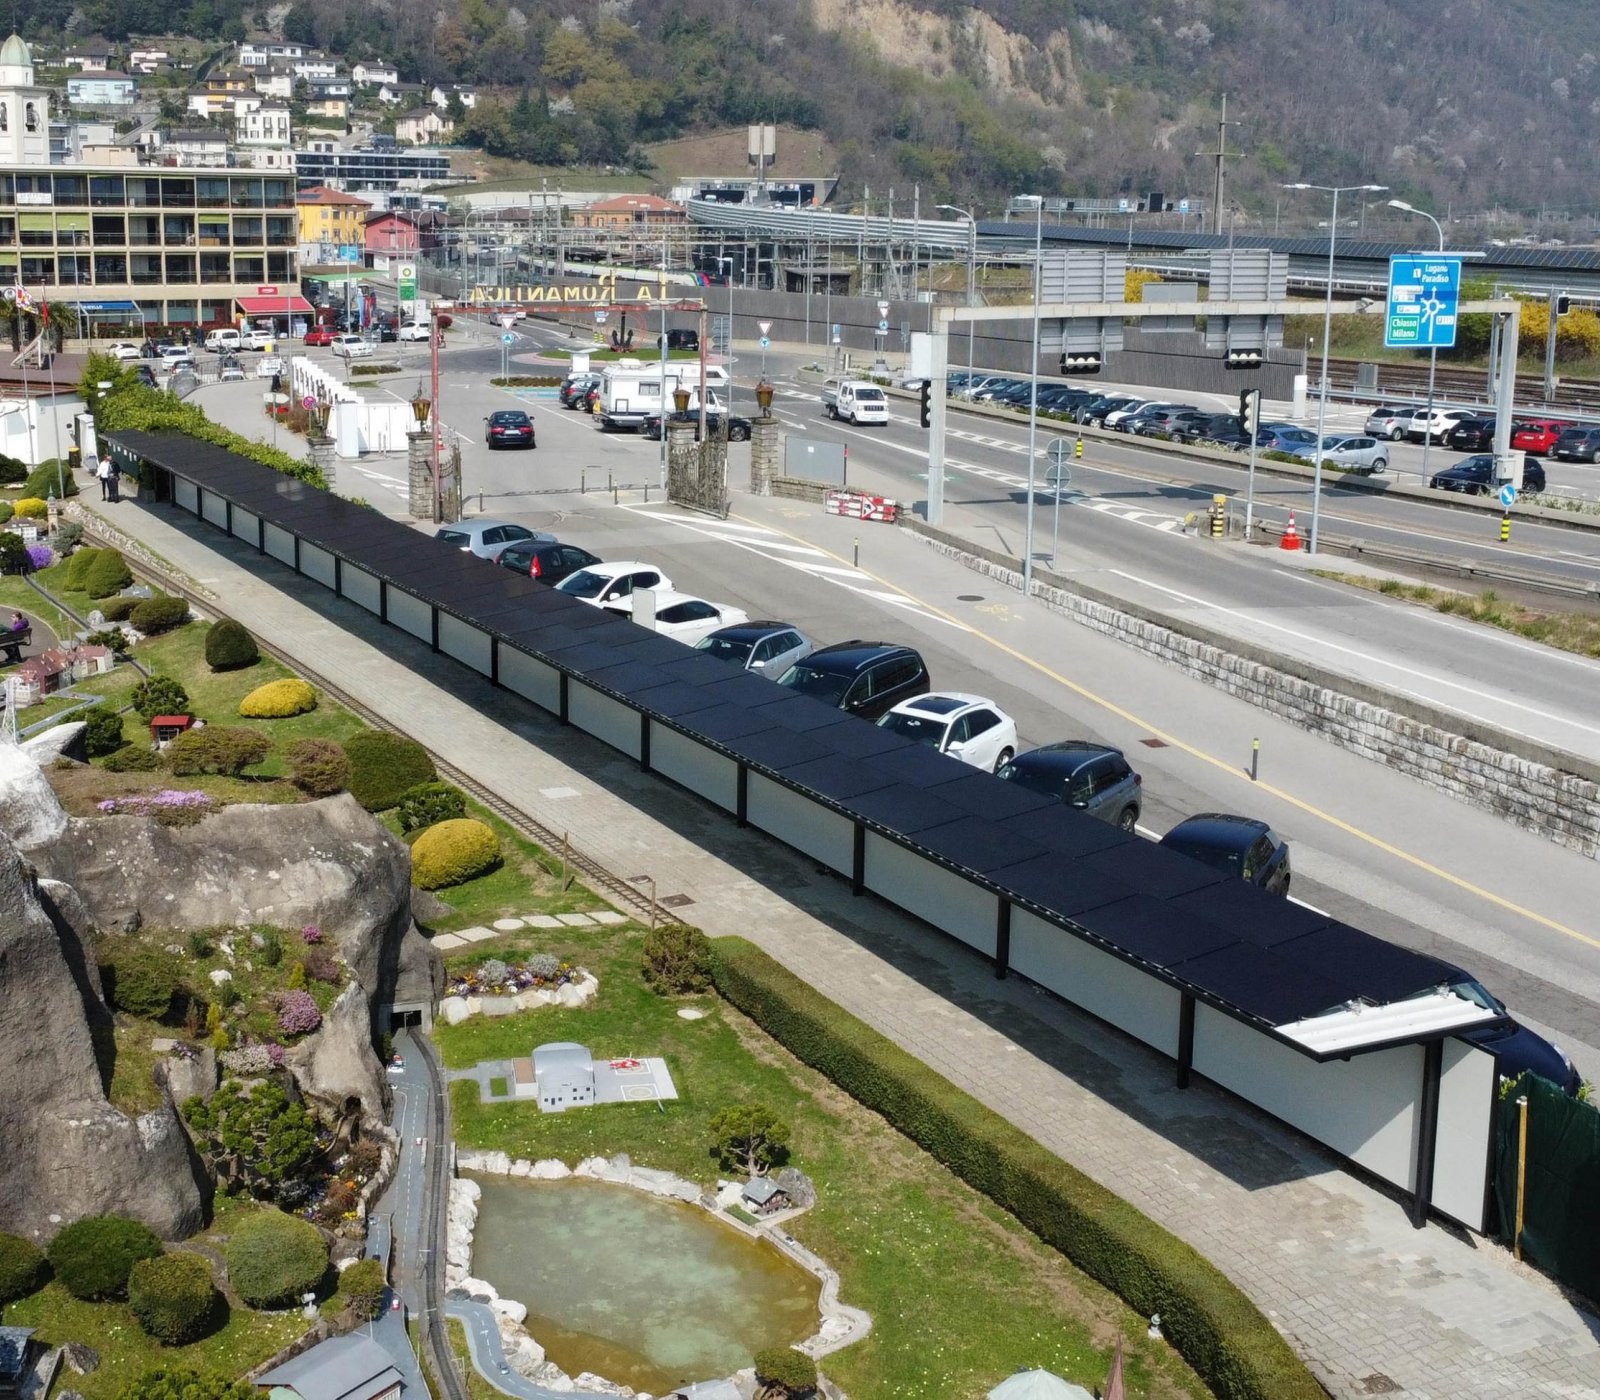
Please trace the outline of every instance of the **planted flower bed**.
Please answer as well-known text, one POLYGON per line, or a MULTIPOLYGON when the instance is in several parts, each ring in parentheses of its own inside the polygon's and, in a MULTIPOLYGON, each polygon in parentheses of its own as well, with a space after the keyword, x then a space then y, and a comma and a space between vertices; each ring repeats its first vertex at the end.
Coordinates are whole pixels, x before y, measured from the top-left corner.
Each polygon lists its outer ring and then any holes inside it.
POLYGON ((492 958, 469 971, 453 973, 447 987, 447 995, 462 997, 509 995, 528 990, 555 990, 582 977, 581 969, 550 954, 537 954, 525 963, 511 964, 492 958))

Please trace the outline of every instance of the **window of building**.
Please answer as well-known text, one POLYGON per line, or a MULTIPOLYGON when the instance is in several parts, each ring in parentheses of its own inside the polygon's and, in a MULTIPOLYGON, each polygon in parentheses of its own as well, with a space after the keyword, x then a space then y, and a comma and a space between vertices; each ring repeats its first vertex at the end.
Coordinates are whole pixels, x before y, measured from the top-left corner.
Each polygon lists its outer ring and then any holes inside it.
POLYGON ((205 283, 226 283, 231 281, 231 260, 228 252, 200 252, 199 257, 200 282, 205 283))
POLYGON ((265 264, 262 256, 241 256, 234 259, 235 281, 245 283, 260 283, 265 280, 265 264))
POLYGON ((90 215, 84 213, 62 213, 57 215, 56 219, 58 247, 87 247, 90 241, 89 236, 90 215))
POLYGON ((21 278, 24 284, 55 284, 56 280, 55 260, 53 256, 46 257, 23 255, 20 260, 21 278))
POLYGON ((158 285, 163 280, 160 254, 136 253, 131 255, 129 260, 131 271, 129 279, 133 284, 144 285, 158 285))
POLYGON ((93 176, 89 181, 90 204, 97 207, 121 207, 125 202, 125 192, 123 176, 93 176))
POLYGON ((204 247, 227 247, 230 243, 230 221, 226 216, 200 215, 198 229, 199 246, 204 247))
POLYGON ((58 275, 62 285, 85 286, 90 285, 92 280, 91 255, 85 254, 66 254, 58 258, 58 275))
POLYGON ((54 178, 54 188, 55 202, 58 207, 85 206, 88 202, 87 180, 83 176, 57 174, 54 178))
POLYGON ((157 246, 161 242, 159 217, 152 215, 130 215, 129 220, 128 242, 130 246, 139 247, 157 246))
POLYGON ((126 221, 123 216, 94 214, 91 221, 93 241, 96 246, 123 246, 126 242, 126 221))
POLYGON ((8 103, 0 102, 0 132, 5 132, 9 130, 9 120, 8 103))
POLYGON ((194 208, 196 200, 195 180, 191 178, 167 178, 160 181, 162 206, 168 208, 194 208))
POLYGON ((131 177, 126 179, 126 202, 131 207, 139 208, 160 207, 160 181, 153 177, 131 177))
POLYGON ((230 194, 229 182, 226 177, 201 177, 196 180, 196 202, 200 208, 224 208, 228 206, 230 194))
POLYGON ((263 219, 258 216, 241 216, 233 218, 233 239, 236 246, 260 245, 263 241, 263 219))
POLYGON ((18 216, 18 226, 21 245, 25 248, 32 247, 53 247, 55 240, 53 216, 47 213, 24 213, 18 216))
POLYGON ((122 254, 95 254, 93 261, 93 271, 94 281, 98 284, 121 283, 127 281, 127 257, 122 254))
POLYGON ((25 108, 25 127, 30 134, 38 131, 40 122, 37 104, 28 101, 25 108))
POLYGON ((191 254, 168 254, 165 260, 166 281, 171 284, 193 284, 196 280, 196 257, 191 254))

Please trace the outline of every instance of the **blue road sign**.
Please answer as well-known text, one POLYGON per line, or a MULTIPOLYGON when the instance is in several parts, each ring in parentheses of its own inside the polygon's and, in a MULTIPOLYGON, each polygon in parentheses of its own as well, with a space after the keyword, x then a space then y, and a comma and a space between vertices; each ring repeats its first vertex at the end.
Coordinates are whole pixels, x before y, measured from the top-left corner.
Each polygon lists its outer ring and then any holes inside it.
POLYGON ((1517 496, 1517 489, 1512 483, 1508 482, 1501 486, 1499 493, 1500 504, 1508 508, 1514 504, 1517 496))
POLYGON ((513 333, 507 332, 501 336, 503 344, 509 345, 515 342, 516 337, 513 333))
POLYGON ((886 333, 889 329, 889 322, 885 319, 881 319, 878 323, 878 331, 881 333, 886 333))
POLYGON ((764 349, 768 348, 770 342, 768 337, 762 335, 759 342, 761 348, 764 349))
POLYGON ((1391 258, 1385 326, 1385 346, 1389 348, 1450 348, 1455 344, 1461 273, 1461 259, 1450 257, 1406 256, 1391 258))

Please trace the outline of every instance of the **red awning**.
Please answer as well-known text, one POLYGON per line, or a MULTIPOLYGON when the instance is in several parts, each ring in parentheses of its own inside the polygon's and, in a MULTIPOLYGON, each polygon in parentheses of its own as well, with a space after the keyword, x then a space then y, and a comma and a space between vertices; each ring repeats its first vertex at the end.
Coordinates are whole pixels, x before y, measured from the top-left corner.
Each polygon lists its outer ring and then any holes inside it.
POLYGON ((252 296, 236 298, 237 305, 245 315, 263 315, 284 314, 288 312, 307 314, 313 313, 314 309, 309 302, 297 294, 285 296, 252 296))

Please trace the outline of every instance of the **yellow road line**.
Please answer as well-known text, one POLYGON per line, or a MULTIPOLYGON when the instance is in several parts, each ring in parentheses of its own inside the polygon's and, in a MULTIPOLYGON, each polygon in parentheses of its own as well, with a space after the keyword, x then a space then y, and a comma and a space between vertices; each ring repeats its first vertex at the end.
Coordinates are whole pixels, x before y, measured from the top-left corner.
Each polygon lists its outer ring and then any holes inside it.
MULTIPOLYGON (((1301 811, 1397 859, 1507 911, 1599 950, 1600 941, 1472 883, 1357 827, 1270 783, 1251 781, 1250 788, 1269 793, 1301 811)), ((868 578, 914 599, 920 606, 950 622, 963 627, 998 650, 1121 719, 1241 782, 1246 781, 1234 764, 1206 752, 1176 736, 1159 729, 1132 712, 1051 669, 1025 653, 976 628, 895 583, 857 565, 852 565, 868 578)), ((852 563, 822 545, 770 524, 733 513, 729 516, 760 528, 769 529, 796 542, 815 548, 844 565, 852 563)))

